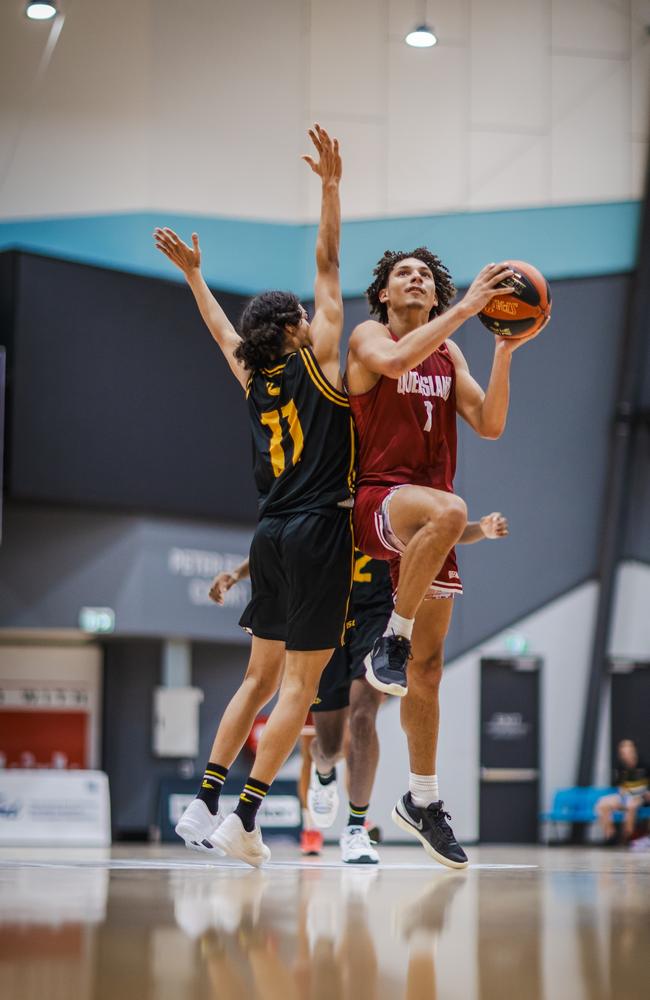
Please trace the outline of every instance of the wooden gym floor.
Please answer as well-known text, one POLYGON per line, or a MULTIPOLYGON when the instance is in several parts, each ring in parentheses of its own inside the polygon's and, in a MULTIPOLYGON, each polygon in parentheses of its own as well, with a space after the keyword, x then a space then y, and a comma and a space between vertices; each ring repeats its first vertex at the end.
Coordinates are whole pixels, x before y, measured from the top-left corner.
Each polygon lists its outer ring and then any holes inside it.
POLYGON ((120 846, 111 850, 0 848, 0 996, 9 1000, 287 1000, 444 1000, 543 1000, 633 1000, 650 997, 650 854, 621 850, 503 847, 471 849, 470 869, 458 874, 428 862, 420 848, 382 847, 380 867, 354 868, 340 864, 336 847, 327 847, 322 859, 300 860, 293 845, 274 846, 273 862, 260 872, 174 847, 120 846))

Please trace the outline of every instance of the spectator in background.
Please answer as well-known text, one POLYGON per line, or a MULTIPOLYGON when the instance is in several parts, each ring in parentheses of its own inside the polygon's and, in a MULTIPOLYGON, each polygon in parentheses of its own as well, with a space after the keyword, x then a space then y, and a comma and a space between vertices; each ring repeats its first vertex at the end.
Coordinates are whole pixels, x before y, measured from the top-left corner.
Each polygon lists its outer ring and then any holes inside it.
POLYGON ((624 739, 619 742, 617 750, 618 765, 614 772, 613 782, 617 788, 617 793, 602 797, 596 804, 596 810, 606 843, 615 841, 615 828, 613 816, 616 812, 624 812, 623 833, 625 843, 631 839, 636 825, 637 811, 648 799, 649 777, 650 773, 647 766, 640 762, 636 745, 633 740, 624 739))

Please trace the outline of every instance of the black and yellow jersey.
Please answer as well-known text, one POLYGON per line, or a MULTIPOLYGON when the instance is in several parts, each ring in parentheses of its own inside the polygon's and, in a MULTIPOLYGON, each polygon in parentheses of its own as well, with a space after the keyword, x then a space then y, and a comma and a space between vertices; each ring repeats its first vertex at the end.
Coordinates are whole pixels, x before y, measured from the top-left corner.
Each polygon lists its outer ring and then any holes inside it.
POLYGON ((618 788, 622 788, 626 794, 641 795, 648 791, 649 783, 650 771, 646 765, 640 761, 635 767, 619 765, 614 774, 614 783, 618 788))
POLYGON ((355 549, 355 561, 350 606, 352 612, 355 617, 363 610, 387 607, 392 611, 393 597, 393 591, 388 562, 370 557, 355 549))
POLYGON ((347 396, 332 386, 321 371, 311 348, 306 347, 280 358, 268 368, 255 371, 249 379, 246 391, 254 443, 254 474, 259 496, 259 515, 289 514, 331 506, 350 500, 353 494, 355 457, 355 432, 347 396))

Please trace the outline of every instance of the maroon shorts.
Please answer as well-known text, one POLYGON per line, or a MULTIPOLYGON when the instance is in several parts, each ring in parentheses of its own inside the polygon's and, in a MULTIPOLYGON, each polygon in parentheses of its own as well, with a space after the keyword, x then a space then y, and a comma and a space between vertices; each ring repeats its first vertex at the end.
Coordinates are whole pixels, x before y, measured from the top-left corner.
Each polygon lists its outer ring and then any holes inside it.
MULTIPOLYGON (((353 515, 356 547, 365 554, 375 558, 389 561, 394 592, 398 587, 401 556, 406 546, 392 533, 389 512, 391 495, 402 486, 367 486, 359 488, 356 494, 353 515)), ((427 594, 427 598, 452 597, 463 594, 462 582, 459 575, 455 552, 453 547, 448 554, 442 567, 427 594)))

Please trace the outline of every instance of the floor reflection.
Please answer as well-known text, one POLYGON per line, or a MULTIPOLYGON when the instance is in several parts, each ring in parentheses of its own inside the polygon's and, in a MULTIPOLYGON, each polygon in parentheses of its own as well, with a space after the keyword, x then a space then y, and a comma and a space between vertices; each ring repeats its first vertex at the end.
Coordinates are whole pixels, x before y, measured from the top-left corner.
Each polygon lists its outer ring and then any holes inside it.
POLYGON ((0 851, 0 995, 15 1000, 132 1000, 244 1000, 426 1000, 438 998, 493 1000, 505 993, 530 1000, 634 1000, 648 995, 647 948, 650 941, 650 859, 610 851, 516 851, 512 868, 513 851, 474 852, 479 866, 459 874, 423 864, 417 852, 385 848, 386 867, 353 869, 285 864, 262 870, 184 863, 176 852, 172 868, 166 865, 163 852, 130 852, 131 860, 95 862, 77 866, 70 860, 33 859, 27 864, 0 851))
POLYGON ((435 958, 437 940, 445 925, 446 912, 466 881, 466 874, 439 871, 426 876, 415 894, 396 891, 395 881, 376 869, 354 870, 331 871, 316 870, 296 871, 277 877, 264 872, 247 872, 201 885, 193 879, 171 878, 175 917, 183 932, 200 943, 200 952, 215 993, 224 1000, 240 1000, 242 994, 260 1000, 330 1000, 337 997, 374 1000, 382 996, 403 997, 407 1000, 437 996, 435 958), (386 949, 405 948, 403 971, 386 969, 386 949), (382 943, 380 963, 377 944, 382 943))

